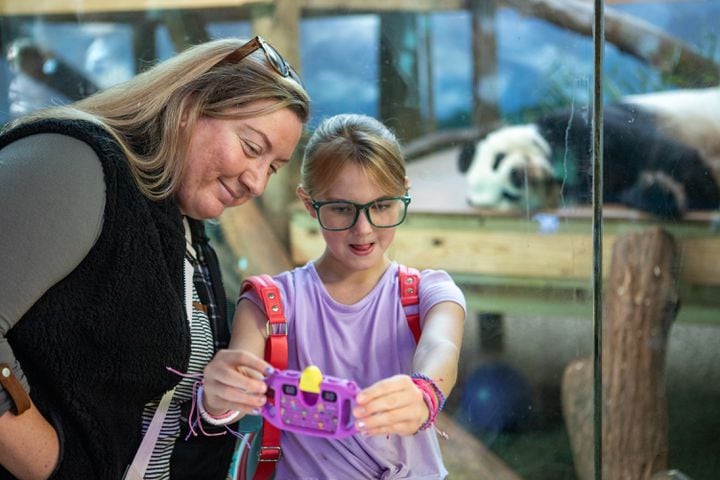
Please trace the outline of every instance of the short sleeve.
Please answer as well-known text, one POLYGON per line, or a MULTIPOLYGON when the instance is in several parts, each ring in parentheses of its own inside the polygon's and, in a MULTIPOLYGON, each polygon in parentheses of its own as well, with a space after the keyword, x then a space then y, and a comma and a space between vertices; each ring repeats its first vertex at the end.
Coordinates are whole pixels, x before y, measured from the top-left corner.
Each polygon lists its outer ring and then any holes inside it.
POLYGON ((424 319, 427 313, 431 308, 439 303, 448 301, 456 303, 462 307, 467 315, 467 310, 465 296, 461 290, 452 279, 448 273, 442 270, 432 270, 428 269, 421 272, 421 277, 419 293, 420 300, 419 305, 420 318, 424 319))

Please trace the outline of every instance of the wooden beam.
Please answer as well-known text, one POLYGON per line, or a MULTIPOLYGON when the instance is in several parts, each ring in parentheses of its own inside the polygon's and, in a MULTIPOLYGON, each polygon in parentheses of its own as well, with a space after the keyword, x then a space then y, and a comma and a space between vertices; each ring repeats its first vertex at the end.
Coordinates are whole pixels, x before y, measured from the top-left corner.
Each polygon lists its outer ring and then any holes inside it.
MULTIPOLYGON (((604 11, 605 35, 605 42, 614 45, 620 50, 642 61, 663 73, 674 75, 676 83, 688 88, 708 87, 716 85, 720 79, 720 68, 713 58, 706 57, 696 51, 693 46, 681 39, 672 36, 664 30, 641 18, 624 13, 616 9, 609 9, 604 11)), ((586 0, 502 0, 524 14, 548 21, 560 27, 588 36, 593 35, 593 23, 594 5, 586 0)))
POLYGON ((82 0, 70 2, 65 0, 5 0, 0 3, 0 15, 39 15, 62 14, 74 14, 139 11, 170 9, 206 9, 226 7, 237 7, 252 4, 273 4, 273 0, 121 0, 82 0))
POLYGON ((415 12, 437 11, 458 10, 466 8, 466 0, 415 0, 411 1, 403 0, 302 0, 303 9, 312 10, 348 11, 348 13, 358 11, 366 11, 383 12, 392 11, 415 12))
MULTIPOLYGON (((249 5, 272 5, 277 2, 273 0, 100 0, 81 0, 73 2, 62 0, 4 0, 0 5, 0 15, 38 15, 99 13, 175 9, 186 9, 190 10, 239 7, 249 5)), ((332 0, 292 0, 302 9, 320 11, 344 11, 348 13, 360 11, 364 12, 377 11, 404 11, 409 12, 459 10, 465 8, 465 0, 417 0, 410 2, 403 0, 350 0, 346 1, 332 0)))
MULTIPOLYGON (((29 15, 68 15, 125 12, 141 12, 149 10, 174 9, 186 9, 190 10, 224 8, 234 8, 249 5, 272 5, 275 0, 125 0, 121 2, 114 0, 78 0, 71 2, 64 0, 3 0, 0 4, 0 16, 29 15)), ((413 1, 401 0, 296 0, 301 8, 310 12, 319 12, 328 11, 348 13, 394 11, 419 12, 463 10, 467 8, 467 0, 417 0, 413 1)), ((697 0, 606 0, 606 4, 655 3, 686 3, 697 0)))
MULTIPOLYGON (((420 268, 445 269, 452 273, 535 279, 589 279, 592 271, 592 245, 589 227, 586 233, 576 231, 539 233, 533 222, 519 217, 514 228, 511 222, 503 229, 473 225, 473 217, 458 217, 456 226, 427 226, 441 223, 443 215, 414 215, 398 230, 389 254, 398 261, 420 268), (528 252, 542 252, 530 256, 528 252)), ((703 237, 697 236, 679 237, 681 264, 680 278, 689 285, 720 286, 720 264, 707 260, 720 257, 720 237, 710 233, 703 237)), ((290 228, 291 254, 294 263, 301 264, 320 255, 324 245, 317 225, 306 218, 305 211, 293 215, 290 228)), ((616 233, 605 234, 603 241, 603 257, 609 258, 614 241, 620 232, 641 229, 645 225, 630 221, 626 224, 615 225, 616 233)), ((579 230, 588 221, 578 221, 579 230)), ((606 275, 609 267, 606 262, 603 270, 606 275)))

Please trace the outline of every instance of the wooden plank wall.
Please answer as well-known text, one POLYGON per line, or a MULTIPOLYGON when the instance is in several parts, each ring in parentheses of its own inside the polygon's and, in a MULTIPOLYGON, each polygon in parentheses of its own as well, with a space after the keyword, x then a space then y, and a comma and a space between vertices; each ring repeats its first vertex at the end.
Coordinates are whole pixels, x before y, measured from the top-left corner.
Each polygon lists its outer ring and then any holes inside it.
MULTIPOLYGON (((430 224, 442 224, 442 215, 430 215, 408 220, 397 232, 390 254, 399 261, 421 268, 439 268, 461 274, 564 280, 570 279, 583 280, 589 279, 592 272, 592 245, 589 220, 577 220, 576 225, 587 225, 587 233, 570 232, 549 234, 539 233, 532 221, 520 218, 504 227, 473 227, 453 226, 426 227, 430 224)), ((688 284, 720 287, 720 263, 708 259, 720 258, 720 236, 709 233, 706 237, 694 236, 679 238, 681 262, 680 279, 688 284)), ((293 216, 291 223, 291 256, 294 263, 301 264, 320 255, 324 245, 317 225, 305 218, 305 212, 298 211, 293 216)), ((603 240, 603 257, 608 259, 617 234, 606 234, 603 240)), ((618 230, 627 231, 643 228, 646 224, 630 222, 618 230)), ((607 261, 603 267, 606 275, 609 265, 607 261)))

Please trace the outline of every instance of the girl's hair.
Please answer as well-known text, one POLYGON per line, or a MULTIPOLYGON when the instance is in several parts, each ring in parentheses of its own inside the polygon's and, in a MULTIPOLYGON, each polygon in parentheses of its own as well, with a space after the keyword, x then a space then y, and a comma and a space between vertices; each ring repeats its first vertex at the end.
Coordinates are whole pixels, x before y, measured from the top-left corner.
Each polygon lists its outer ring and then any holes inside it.
POLYGON ((319 198, 330 188, 344 166, 350 163, 358 164, 373 182, 390 195, 402 195, 406 193, 406 175, 404 159, 399 142, 394 134, 378 120, 368 116, 356 114, 340 114, 324 120, 311 136, 306 146, 300 173, 300 186, 310 197, 319 198))
POLYGON ((283 77, 269 64, 262 50, 257 50, 237 63, 224 60, 246 42, 239 39, 221 39, 194 46, 123 83, 114 86, 71 105, 43 110, 18 120, 10 126, 47 118, 88 120, 102 126, 118 141, 127 158, 136 181, 146 197, 157 200, 168 197, 176 191, 190 141, 189 135, 198 119, 204 116, 222 119, 249 118, 288 108, 304 123, 308 121, 310 100, 304 88, 289 77, 283 77), (260 101, 271 102, 250 108, 253 103, 260 101))

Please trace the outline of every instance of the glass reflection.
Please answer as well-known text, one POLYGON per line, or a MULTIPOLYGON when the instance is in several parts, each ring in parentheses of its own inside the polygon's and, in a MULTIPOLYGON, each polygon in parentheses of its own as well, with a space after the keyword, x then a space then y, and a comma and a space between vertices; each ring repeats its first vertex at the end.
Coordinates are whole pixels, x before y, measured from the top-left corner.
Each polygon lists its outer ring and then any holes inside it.
MULTIPOLYGON (((421 268, 445 268, 462 284, 471 308, 467 322, 460 380, 447 405, 446 421, 460 429, 443 444, 452 478, 500 478, 501 473, 531 479, 591 478, 593 445, 587 418, 590 399, 586 360, 592 353, 591 134, 593 54, 589 19, 581 14, 590 2, 569 2, 564 11, 533 10, 534 1, 431 2, 437 10, 398 1, 394 12, 353 9, 354 2, 338 2, 334 9, 304 8, 295 30, 276 25, 275 1, 256 9, 221 1, 219 8, 144 12, 85 12, 81 1, 63 11, 6 13, 2 8, 0 124, 36 108, 68 102, 133 76, 146 65, 204 37, 246 36, 259 29, 274 44, 281 40, 297 49, 299 70, 314 102, 311 129, 324 117, 347 111, 376 116, 394 128, 405 144, 413 200, 392 254, 400 261, 421 268)), ((643 399, 650 404, 667 404, 650 429, 665 439, 662 470, 676 469, 694 480, 716 478, 720 474, 718 356, 720 304, 718 266, 720 126, 718 1, 607 1, 604 89, 604 275, 608 282, 605 296, 615 300, 604 310, 622 318, 632 317, 627 310, 614 311, 623 296, 610 278, 615 242, 629 233, 660 225, 677 243, 677 275, 666 282, 680 299, 677 314, 669 307, 658 326, 664 335, 645 335, 641 330, 607 330, 605 366, 622 366, 613 355, 631 355, 650 345, 663 353, 626 383, 623 392, 609 392, 615 381, 605 377, 606 398, 629 403, 642 378, 657 378, 656 390, 643 399), (652 45, 666 46, 653 54, 652 45)), ((221 218, 211 231, 222 253, 228 298, 234 299, 242 276, 259 273, 253 246, 239 229, 221 218)), ((290 204, 290 212, 272 216, 285 225, 275 233, 295 264, 313 257, 317 233, 290 204)), ((614 455, 607 458, 609 472, 619 460, 614 455)), ((291 193, 279 200, 285 213, 291 193)), ((604 417, 612 422, 612 409, 604 417)))

